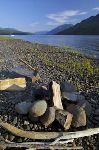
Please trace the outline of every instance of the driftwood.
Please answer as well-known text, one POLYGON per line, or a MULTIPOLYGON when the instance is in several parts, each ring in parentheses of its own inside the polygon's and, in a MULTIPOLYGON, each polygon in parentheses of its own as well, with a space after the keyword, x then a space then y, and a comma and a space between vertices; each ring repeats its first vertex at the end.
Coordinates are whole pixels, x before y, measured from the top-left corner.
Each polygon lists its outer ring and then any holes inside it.
POLYGON ((8 123, 5 123, 0 120, 0 127, 1 127, 7 130, 13 134, 20 137, 23 137, 31 139, 39 139, 43 140, 60 138, 67 140, 78 138, 82 137, 89 136, 96 134, 98 134, 99 132, 99 128, 95 128, 89 129, 83 131, 71 132, 39 132, 25 131, 17 128, 8 123))
POLYGON ((37 70, 39 69, 35 68, 34 68, 25 61, 24 60, 19 58, 19 60, 29 67, 30 69, 34 71, 34 76, 32 78, 32 82, 34 82, 40 80, 40 78, 41 77, 37 76, 38 71, 37 70))
POLYGON ((50 145, 50 142, 33 142, 19 143, 12 143, 14 142, 9 143, 5 142, 1 142, 0 145, 0 147, 5 149, 8 148, 12 148, 16 147, 20 148, 24 147, 22 148, 30 148, 27 150, 32 150, 33 147, 33 150, 36 148, 37 149, 54 149, 52 148, 57 149, 65 149, 69 150, 78 149, 83 149, 83 147, 79 146, 74 146, 70 145, 72 146, 67 146, 66 144, 62 144, 50 145))
POLYGON ((56 110, 56 120, 62 125, 65 130, 68 130, 70 128, 72 121, 72 119, 73 115, 70 113, 64 110, 56 110))
POLYGON ((34 68, 25 61, 24 60, 19 58, 19 60, 29 67, 30 69, 35 70, 35 68, 34 68))
POLYGON ((26 86, 26 82, 25 78, 13 78, 15 79, 10 79, 0 80, 0 90, 14 91, 16 91, 25 90, 26 86))
POLYGON ((52 81, 49 86, 51 94, 50 99, 51 99, 53 104, 56 108, 61 109, 63 110, 62 101, 61 103, 61 98, 60 85, 58 84, 54 81, 52 81))

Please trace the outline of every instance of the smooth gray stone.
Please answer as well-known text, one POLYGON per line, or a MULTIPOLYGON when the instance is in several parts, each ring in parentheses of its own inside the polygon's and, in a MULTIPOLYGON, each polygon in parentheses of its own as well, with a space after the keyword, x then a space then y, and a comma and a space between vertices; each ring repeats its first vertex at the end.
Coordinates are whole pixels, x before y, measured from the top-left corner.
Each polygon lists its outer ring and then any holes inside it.
POLYGON ((18 67, 13 68, 12 71, 17 73, 18 74, 32 78, 34 73, 34 71, 31 71, 25 68, 21 67, 18 66, 18 67))
POLYGON ((62 92, 62 97, 70 101, 77 102, 79 100, 84 100, 86 98, 82 95, 81 95, 77 92, 70 92, 72 93, 68 92, 62 92))
POLYGON ((33 117, 31 116, 35 117, 42 116, 45 112, 47 108, 47 104, 45 100, 38 100, 33 103, 31 108, 29 112, 29 116, 30 116, 33 117))
POLYGON ((68 82, 69 81, 66 81, 62 82, 60 86, 61 86, 61 92, 76 92, 76 88, 74 84, 73 86, 73 84, 68 82))
POLYGON ((26 114, 27 114, 32 106, 32 103, 30 102, 22 102, 20 103, 19 103, 15 105, 15 109, 17 113, 25 115, 26 114))

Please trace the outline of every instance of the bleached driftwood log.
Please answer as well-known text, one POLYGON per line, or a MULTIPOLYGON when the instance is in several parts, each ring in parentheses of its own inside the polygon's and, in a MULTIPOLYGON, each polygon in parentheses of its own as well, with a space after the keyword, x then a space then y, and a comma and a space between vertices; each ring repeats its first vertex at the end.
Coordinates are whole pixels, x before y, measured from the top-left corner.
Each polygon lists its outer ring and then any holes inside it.
POLYGON ((60 138, 61 137, 63 139, 68 140, 82 137, 89 136, 96 134, 98 134, 99 132, 99 128, 95 128, 89 129, 83 131, 71 132, 39 132, 25 131, 17 128, 8 123, 5 123, 0 120, 0 127, 1 127, 12 133, 14 135, 21 137, 23 137, 31 139, 41 139, 43 140, 60 138))
POLYGON ((50 142, 32 142, 18 143, 14 143, 10 142, 12 143, 2 142, 4 143, 0 143, 0 147, 5 149, 2 150, 5 150, 7 148, 11 148, 18 147, 16 148, 20 147, 19 148, 25 147, 23 148, 30 148, 27 150, 32 150, 33 147, 33 150, 36 149, 68 149, 66 150, 73 149, 71 150, 75 149, 77 150, 78 149, 82 149, 80 150, 84 149, 80 146, 74 146, 74 148, 71 144, 70 147, 65 144, 65 145, 62 144, 50 145, 50 142))
POLYGON ((54 81, 52 81, 49 86, 51 94, 50 98, 53 103, 53 104, 56 108, 61 109, 63 110, 62 101, 61 103, 61 98, 60 85, 58 84, 54 81))
POLYGON ((16 91, 25 90, 26 86, 26 82, 25 78, 13 78, 15 79, 10 79, 0 80, 0 92, 1 90, 4 91, 2 90, 12 91, 16 91))

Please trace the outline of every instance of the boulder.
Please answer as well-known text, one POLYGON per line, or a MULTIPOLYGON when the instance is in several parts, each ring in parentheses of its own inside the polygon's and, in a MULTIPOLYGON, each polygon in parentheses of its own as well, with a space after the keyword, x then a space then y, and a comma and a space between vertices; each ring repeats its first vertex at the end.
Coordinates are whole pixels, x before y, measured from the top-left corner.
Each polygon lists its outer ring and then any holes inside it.
POLYGON ((47 104, 45 100, 38 100, 33 103, 31 108, 29 112, 29 116, 33 117, 37 117, 42 116, 45 112, 47 108, 47 104))
POLYGON ((61 92, 76 92, 76 88, 74 84, 73 86, 73 84, 68 82, 69 81, 65 81, 61 83, 61 92))
POLYGON ((32 103, 30 102, 22 102, 20 103, 19 103, 15 105, 15 109, 17 113, 25 115, 26 114, 27 114, 32 106, 32 103))
POLYGON ((99 109, 96 109, 94 115, 99 116, 99 109))
POLYGON ((49 97, 49 93, 48 89, 44 86, 40 86, 42 87, 39 87, 35 89, 35 93, 33 94, 35 94, 35 98, 38 99, 43 99, 47 97, 49 97))
POLYGON ((42 124, 46 127, 47 127, 53 123, 55 119, 55 108, 53 107, 48 107, 46 111, 43 116, 40 117, 40 120, 42 124))
POLYGON ((78 102, 76 101, 85 99, 84 96, 81 95, 77 92, 70 92, 72 93, 68 92, 62 92, 62 96, 63 98, 73 102, 78 102))
POLYGON ((85 110, 87 116, 89 117, 92 111, 92 108, 90 104, 87 100, 82 99, 81 101, 79 98, 77 105, 81 107, 85 110))
POLYGON ((64 110, 56 110, 56 120, 62 125, 65 130, 68 130, 70 128, 72 121, 72 119, 73 115, 70 113, 64 110))
POLYGON ((72 125, 72 126, 78 128, 76 127, 86 126, 86 115, 85 110, 81 107, 78 106, 74 104, 70 104, 66 109, 66 111, 70 112, 73 116, 72 125))
POLYGON ((15 67, 11 69, 12 71, 18 74, 31 78, 33 77, 34 71, 29 70, 23 67, 18 67, 20 66, 16 67, 15 67))
POLYGON ((63 109, 61 98, 60 85, 58 84, 54 81, 52 81, 49 86, 50 94, 51 105, 56 107, 56 108, 64 110, 63 109))

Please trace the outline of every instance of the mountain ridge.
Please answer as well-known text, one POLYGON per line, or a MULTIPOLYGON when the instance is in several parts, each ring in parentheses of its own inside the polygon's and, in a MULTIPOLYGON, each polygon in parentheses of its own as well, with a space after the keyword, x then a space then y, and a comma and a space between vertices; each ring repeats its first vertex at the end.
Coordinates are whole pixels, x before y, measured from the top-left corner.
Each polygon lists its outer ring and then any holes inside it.
POLYGON ((71 24, 65 24, 61 25, 53 29, 47 33, 47 35, 51 35, 56 34, 56 33, 61 31, 65 29, 67 29, 72 26, 74 25, 71 24))
POLYGON ((99 35, 99 14, 95 15, 97 16, 92 16, 84 20, 83 20, 79 23, 78 23, 75 25, 71 27, 60 32, 57 32, 56 35, 99 35))
POLYGON ((21 31, 18 30, 13 28, 1 28, 0 26, 0 35, 26 35, 33 34, 33 33, 21 31))

